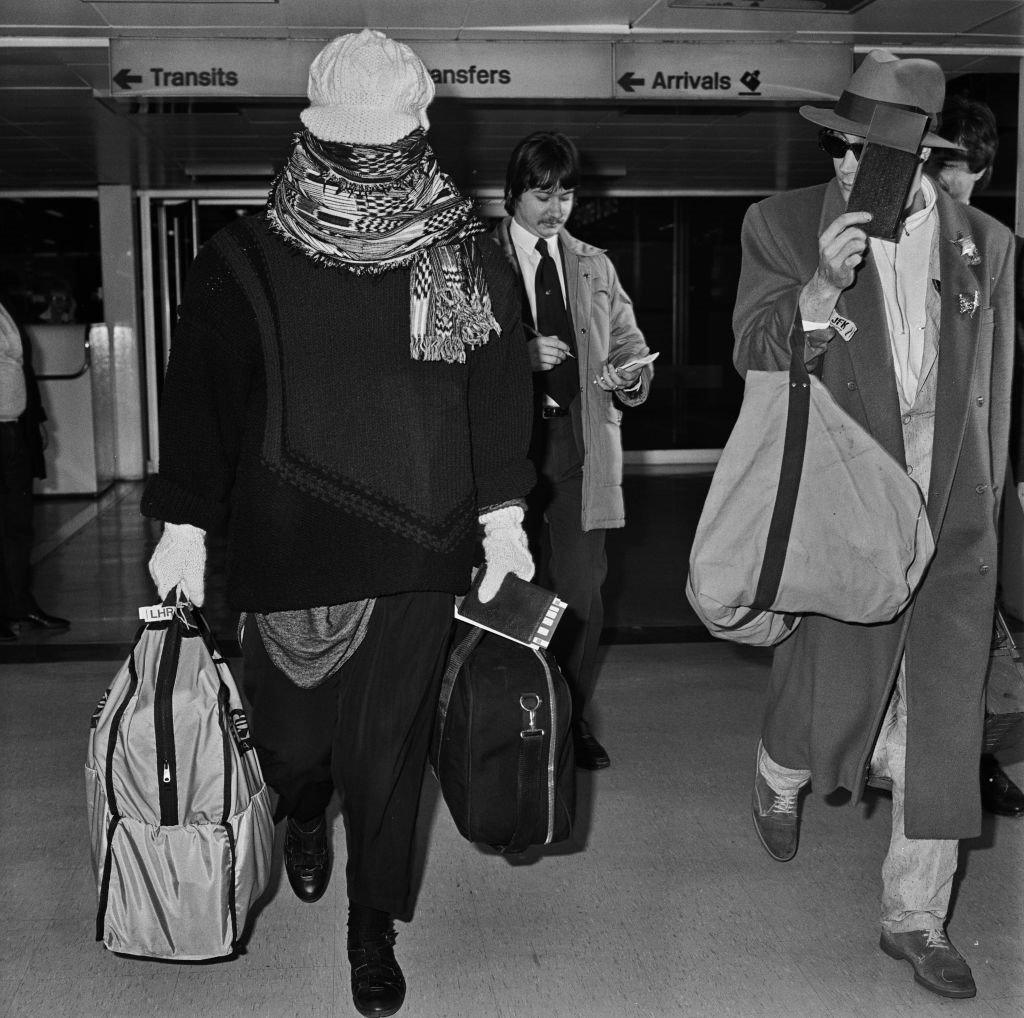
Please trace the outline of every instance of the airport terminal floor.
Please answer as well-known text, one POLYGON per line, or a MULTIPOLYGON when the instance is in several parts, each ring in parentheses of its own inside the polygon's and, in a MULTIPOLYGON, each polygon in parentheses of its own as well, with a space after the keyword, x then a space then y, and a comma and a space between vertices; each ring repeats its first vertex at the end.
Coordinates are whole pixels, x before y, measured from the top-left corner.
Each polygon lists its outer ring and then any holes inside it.
MULTIPOLYGON (((879 870, 889 837, 888 799, 874 794, 853 809, 840 797, 806 796, 799 853, 791 863, 777 864, 760 848, 750 820, 750 788, 769 654, 710 641, 690 614, 682 592, 686 555, 707 486, 707 476, 667 474, 627 477, 628 527, 609 538, 608 619, 594 725, 613 760, 610 770, 580 773, 578 827, 572 842, 513 861, 479 849, 460 838, 430 775, 426 776, 420 824, 421 885, 414 921, 400 924, 397 949, 410 989, 401 1015, 415 1018, 670 1018, 762 1015, 792 1018, 882 1018, 959 1014, 983 1018, 1024 1014, 1024 820, 986 816, 982 837, 964 844, 948 935, 971 963, 979 994, 966 1002, 938 998, 914 984, 910 967, 878 949, 879 870)), ((321 1018, 353 1015, 345 950, 344 839, 336 807, 331 811, 336 855, 333 881, 321 901, 307 906, 293 896, 280 869, 280 829, 272 884, 255 916, 245 953, 231 961, 191 965, 136 961, 108 953, 94 939, 95 894, 86 829, 83 767, 89 716, 129 646, 139 606, 154 601, 145 564, 157 530, 137 514, 141 486, 123 482, 97 500, 45 500, 38 505, 35 594, 45 610, 73 620, 66 635, 29 635, 0 647, 0 1018, 125 1018, 216 1015, 220 1018, 321 1018)), ((231 655, 232 622, 215 576, 208 585, 209 616, 231 655)), ((1024 738, 1001 755, 1010 776, 1024 784, 1024 738)))

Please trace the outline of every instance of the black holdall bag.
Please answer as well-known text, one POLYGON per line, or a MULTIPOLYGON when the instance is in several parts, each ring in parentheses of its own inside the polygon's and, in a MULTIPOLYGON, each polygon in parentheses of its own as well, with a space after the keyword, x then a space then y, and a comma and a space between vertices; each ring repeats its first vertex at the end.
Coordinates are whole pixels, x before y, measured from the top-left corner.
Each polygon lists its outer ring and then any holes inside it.
POLYGON ((570 837, 575 816, 575 763, 570 729, 572 708, 569 687, 553 658, 544 648, 526 645, 460 622, 443 679, 430 758, 445 800, 461 834, 470 841, 488 845, 504 854, 517 854, 534 845, 549 845, 570 837))

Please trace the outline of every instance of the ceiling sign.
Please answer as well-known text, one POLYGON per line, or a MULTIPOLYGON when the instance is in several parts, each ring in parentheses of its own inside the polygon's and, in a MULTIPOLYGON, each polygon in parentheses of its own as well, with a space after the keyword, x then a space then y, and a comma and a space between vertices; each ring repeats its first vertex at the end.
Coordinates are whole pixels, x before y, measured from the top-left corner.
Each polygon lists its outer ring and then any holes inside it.
MULTIPOLYGON (((305 97, 309 65, 327 40, 212 39, 188 40, 125 38, 110 41, 110 95, 116 98, 149 97, 305 97)), ((563 42, 457 42, 413 41, 409 43, 425 63, 435 83, 437 95, 470 99, 557 98, 611 98, 612 52, 610 44, 563 42)))
POLYGON ((616 44, 614 50, 614 97, 620 99, 657 100, 677 102, 726 100, 755 103, 765 101, 834 101, 841 93, 853 70, 853 53, 850 47, 828 44, 778 44, 740 45, 669 42, 642 44, 616 44))
MULTIPOLYGON (((411 45, 427 66, 439 95, 470 99, 612 99, 688 101, 728 100, 745 102, 833 100, 838 96, 852 71, 853 55, 850 47, 825 44, 740 45, 696 43, 619 43, 547 41, 466 42, 412 41, 411 45)), ((123 38, 110 40, 110 96, 117 98, 150 97, 208 97, 303 98, 306 94, 308 68, 325 40, 123 38)))

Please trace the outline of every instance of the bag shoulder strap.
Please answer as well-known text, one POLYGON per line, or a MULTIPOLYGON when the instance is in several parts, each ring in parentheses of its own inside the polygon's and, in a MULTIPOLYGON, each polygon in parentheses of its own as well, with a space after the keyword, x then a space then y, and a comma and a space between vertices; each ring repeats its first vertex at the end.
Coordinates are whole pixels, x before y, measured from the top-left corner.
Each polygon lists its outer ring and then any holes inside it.
MULTIPOLYGON (((539 823, 546 821, 545 754, 545 730, 539 729, 532 732, 525 730, 520 732, 516 798, 516 826, 508 844, 501 849, 502 854, 519 854, 526 850, 535 840, 535 833, 539 823)), ((554 731, 548 733, 548 738, 555 739, 554 731)))
MULTIPOLYGON (((744 627, 763 611, 772 610, 784 568, 804 463, 810 404, 810 378, 804 359, 806 338, 802 327, 794 323, 790 336, 790 360, 786 430, 777 491, 754 599, 750 609, 732 624, 721 628, 726 632, 744 627)), ((785 616, 794 621, 796 616, 785 616)))

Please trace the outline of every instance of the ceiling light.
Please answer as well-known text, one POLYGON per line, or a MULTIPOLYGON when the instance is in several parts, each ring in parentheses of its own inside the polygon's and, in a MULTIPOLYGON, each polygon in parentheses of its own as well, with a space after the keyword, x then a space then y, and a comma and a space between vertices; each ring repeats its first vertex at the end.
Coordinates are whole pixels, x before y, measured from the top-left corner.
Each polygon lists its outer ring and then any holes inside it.
POLYGON ((793 12, 812 12, 848 14, 867 6, 875 0, 668 0, 668 8, 709 8, 750 12, 767 11, 775 13, 788 11, 793 12))
POLYGON ((210 177, 217 178, 251 178, 272 177, 274 173, 274 166, 270 162, 234 163, 207 162, 205 163, 190 163, 185 165, 185 173, 194 178, 210 177))

